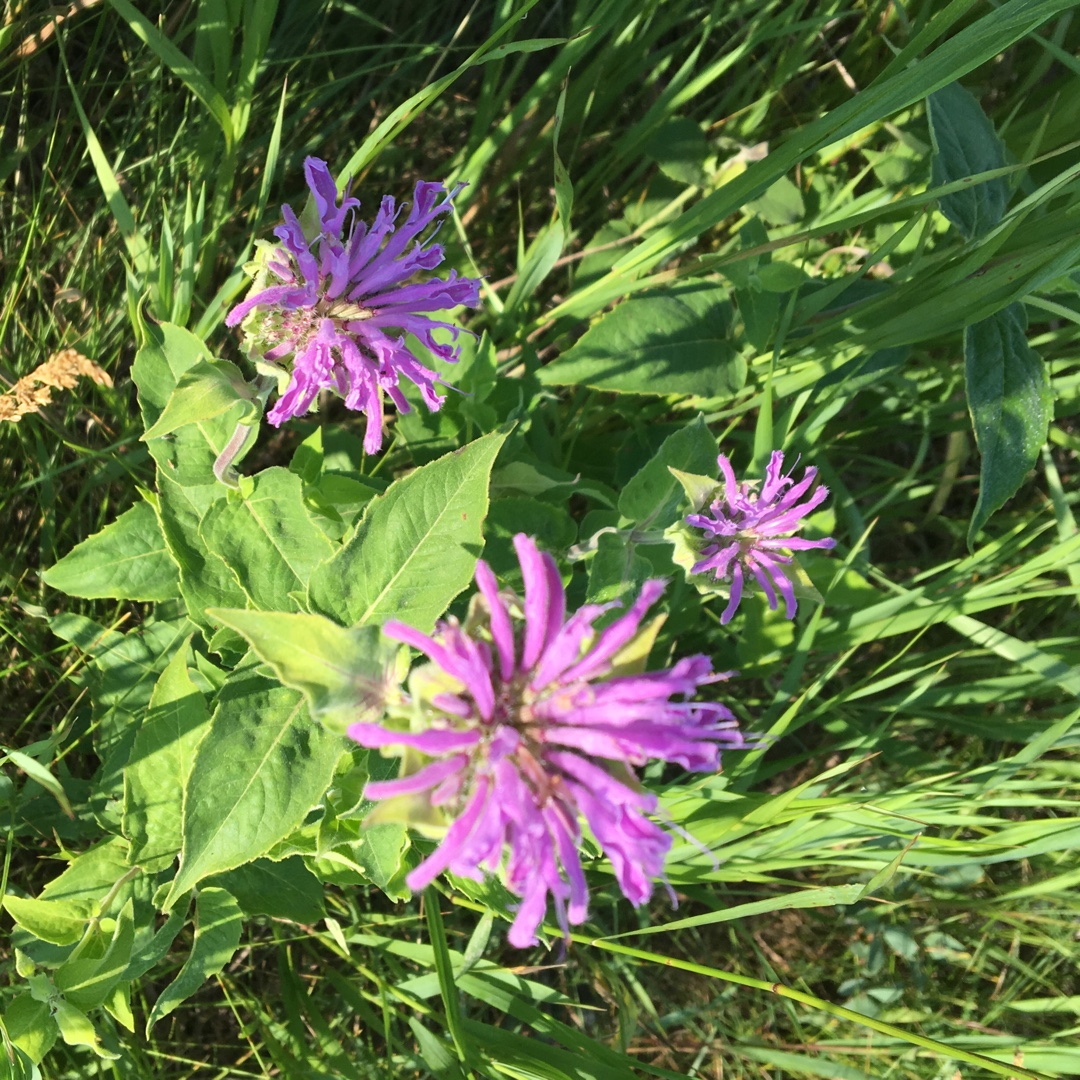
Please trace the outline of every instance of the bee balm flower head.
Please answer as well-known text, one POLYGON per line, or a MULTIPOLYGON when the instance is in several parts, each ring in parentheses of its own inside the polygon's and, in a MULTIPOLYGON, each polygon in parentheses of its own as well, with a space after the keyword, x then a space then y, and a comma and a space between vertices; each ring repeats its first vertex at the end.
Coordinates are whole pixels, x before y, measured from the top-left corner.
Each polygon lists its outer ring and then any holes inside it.
POLYGON ((730 582, 730 599, 720 621, 726 624, 735 613, 750 578, 760 586, 773 610, 778 607, 778 592, 785 600, 787 618, 793 618, 797 609, 796 585, 792 578, 793 551, 835 546, 835 538, 809 540, 792 535, 802 527, 803 519, 829 496, 826 486, 814 487, 818 470, 809 467, 797 483, 790 472, 783 473, 783 452, 773 451, 763 483, 737 481, 728 457, 720 453, 718 461, 723 481, 714 498, 700 512, 687 515, 685 523, 704 534, 704 542, 697 545, 699 560, 691 567, 691 574, 711 574, 719 581, 730 582))
POLYGON ((419 236, 449 210, 462 184, 448 190, 440 183, 417 183, 411 210, 403 223, 393 197, 385 196, 370 227, 355 216, 361 202, 346 193, 339 206, 337 189, 325 162, 311 156, 305 160, 305 174, 317 209, 318 225, 307 233, 288 204, 282 207, 284 223, 274 231, 279 244, 262 244, 258 258, 247 268, 255 279, 248 297, 229 312, 225 322, 232 327, 242 323, 251 357, 280 376, 284 390, 266 417, 275 426, 308 410, 321 389, 333 390, 343 398, 347 407, 367 414, 365 450, 371 454, 381 448, 384 391, 402 413, 411 410, 400 388, 401 375, 417 384, 426 405, 436 412, 445 399, 434 388, 442 379, 406 346, 404 333, 411 333, 437 360, 457 361, 459 327, 426 314, 464 304, 475 308, 479 302, 479 281, 451 274, 407 283, 421 271, 431 271, 444 260, 443 247, 419 236), (436 339, 435 331, 447 331, 450 341, 436 339))
POLYGON ((479 593, 466 626, 452 619, 439 623, 431 637, 393 620, 384 625, 385 635, 418 648, 431 662, 414 675, 412 687, 426 687, 423 730, 397 731, 373 722, 353 724, 348 733, 366 748, 406 747, 430 759, 419 770, 393 781, 369 783, 365 795, 373 800, 421 794, 451 822, 440 844, 406 879, 411 889, 421 889, 446 870, 473 879, 504 866, 507 886, 522 898, 508 939, 519 948, 534 943, 551 896, 562 929, 586 919, 588 894, 580 857, 583 818, 612 865, 621 890, 636 906, 648 900, 672 840, 650 817, 657 809, 657 798, 641 790, 632 770, 655 758, 695 770, 716 770, 722 748, 746 745, 730 712, 721 704, 691 700, 701 686, 729 677, 714 672, 707 656, 690 656, 659 672, 629 673, 620 669, 620 657, 640 634, 643 617, 664 590, 663 581, 649 580, 627 612, 600 631, 593 624, 612 605, 586 605, 567 619, 562 582, 554 560, 524 534, 513 538, 525 582, 524 601, 499 589, 492 571, 482 560, 475 571, 479 593))

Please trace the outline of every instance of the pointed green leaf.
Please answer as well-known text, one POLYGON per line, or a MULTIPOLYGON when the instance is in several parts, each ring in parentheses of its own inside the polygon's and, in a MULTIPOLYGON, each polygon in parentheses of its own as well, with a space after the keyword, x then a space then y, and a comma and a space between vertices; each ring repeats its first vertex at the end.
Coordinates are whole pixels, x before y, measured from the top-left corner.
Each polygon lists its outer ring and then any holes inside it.
POLYGON ((563 355, 538 371, 540 382, 551 385, 581 384, 607 391, 660 395, 691 394, 706 397, 727 397, 740 390, 746 379, 746 363, 731 343, 731 309, 725 288, 711 282, 692 281, 673 288, 642 292, 629 298, 599 320, 563 355))
MULTIPOLYGON (((1005 149, 977 99, 960 84, 953 82, 927 97, 927 113, 934 150, 932 159, 931 186, 937 187, 1007 165, 1005 149)), ((1005 178, 999 177, 944 196, 938 202, 942 212, 967 240, 982 235, 999 223, 1009 199, 1009 187, 1005 178)))
POLYGON ((96 958, 80 957, 66 961, 55 973, 54 982, 69 1003, 83 1010, 100 1006, 118 983, 130 960, 135 931, 132 901, 130 897, 117 918, 112 938, 103 956, 96 958))
POLYGON ((964 330, 965 375, 968 404, 981 459, 979 496, 968 530, 969 547, 992 514, 1015 493, 1031 469, 1045 440, 1053 410, 1053 398, 1047 369, 1041 358, 1027 345, 1026 318, 1022 304, 1015 303, 964 330))
POLYGON ((237 867, 258 857, 298 827, 325 794, 344 746, 342 740, 311 719, 301 694, 257 673, 250 665, 235 669, 223 687, 207 733, 199 745, 184 795, 183 843, 180 868, 164 905, 167 910, 203 877, 237 867))
POLYGON ((47 1003, 35 1000, 31 993, 23 993, 14 998, 4 1011, 3 1022, 11 1042, 20 1049, 37 1065, 52 1047, 58 1035, 58 1029, 47 1003))
POLYGON ((189 648, 179 649, 156 682, 147 714, 136 736, 128 764, 124 771, 124 812, 122 824, 124 833, 131 841, 130 861, 151 873, 165 869, 180 851, 182 839, 182 794, 191 772, 198 743, 206 733, 209 717, 204 698, 192 681, 188 672, 189 648))
POLYGON ((214 418, 230 410, 238 403, 243 403, 242 415, 253 417, 256 411, 253 390, 236 366, 226 361, 208 361, 200 359, 180 376, 159 417, 141 436, 141 441, 149 441, 174 432, 183 426, 214 418))
POLYGON ((52 1004, 53 1015, 63 1040, 68 1046, 88 1046, 97 1056, 107 1060, 117 1060, 120 1055, 106 1049, 102 1046, 92 1023, 83 1012, 60 997, 52 1004))
POLYGON ((211 614, 244 636, 261 659, 269 663, 283 684, 306 693, 312 714, 324 723, 342 730, 348 723, 380 716, 389 695, 395 690, 402 674, 395 670, 399 647, 383 640, 378 629, 371 626, 346 629, 319 615, 215 609, 211 614))
POLYGON ((103 529, 80 543, 54 565, 43 572, 42 577, 46 584, 70 595, 88 598, 111 598, 144 601, 159 601, 179 596, 177 566, 168 553, 154 510, 148 502, 140 501, 103 529))
POLYGON ((621 514, 631 521, 660 529, 665 528, 674 521, 682 494, 679 483, 671 470, 707 470, 715 467, 717 453, 716 440, 709 431, 703 416, 699 414, 693 422, 667 438, 652 459, 629 480, 621 494, 618 507, 621 514))
POLYGON ((147 1020, 146 1030, 147 1038, 153 1025, 197 991, 207 979, 220 972, 231 959, 238 946, 242 928, 242 912, 235 899, 223 888, 208 887, 200 890, 196 902, 196 927, 192 951, 176 978, 158 997, 147 1020))
POLYGON ((82 937, 88 916, 82 907, 74 903, 19 897, 8 894, 3 899, 3 906, 18 926, 39 939, 58 945, 73 945, 82 937))
POLYGON ((471 580, 483 542, 482 528, 488 505, 488 481, 493 462, 508 432, 498 430, 411 473, 370 502, 353 538, 334 557, 314 571, 309 588, 311 606, 345 624, 380 623, 393 616, 427 633, 452 600, 471 580))
POLYGON ((312 874, 300 857, 294 856, 277 862, 266 859, 259 859, 207 880, 203 888, 214 886, 226 889, 236 900, 246 915, 262 915, 303 924, 312 924, 325 917, 323 883, 312 874))
POLYGON ((255 607, 271 611, 295 610, 298 606, 290 594, 305 592, 313 569, 334 554, 336 547, 318 527, 304 505, 301 479, 294 472, 274 466, 256 475, 252 492, 242 497, 238 494, 215 502, 201 522, 200 533, 208 549, 226 563, 255 607))

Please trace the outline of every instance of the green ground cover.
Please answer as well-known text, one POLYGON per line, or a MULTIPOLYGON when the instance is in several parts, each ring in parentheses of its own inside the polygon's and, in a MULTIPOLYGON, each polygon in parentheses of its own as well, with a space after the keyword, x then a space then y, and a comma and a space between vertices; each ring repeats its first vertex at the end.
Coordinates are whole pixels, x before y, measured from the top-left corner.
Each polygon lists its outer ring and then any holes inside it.
POLYGON ((0 1076, 86 1077, 899 1077, 1066 1076, 1080 1074, 1080 823, 1076 795, 1080 661, 1077 503, 1080 289, 1080 27, 1068 2, 570 0, 419 4, 238 0, 154 4, 112 0, 68 9, 9 3, 1 37, 0 380, 8 387, 72 348, 109 376, 52 389, 50 404, 0 424, 4 528, 0 625, 4 942, 0 949, 0 1076), (454 878, 407 900, 399 869, 417 850, 400 830, 381 848, 359 827, 360 779, 334 768, 291 826, 242 858, 196 861, 190 838, 178 883, 173 848, 130 858, 139 725, 183 680, 209 697, 243 650, 206 609, 276 610, 251 581, 180 576, 155 519, 165 441, 141 441, 149 382, 138 377, 163 336, 243 366, 239 335, 223 322, 248 285, 242 268, 289 204, 304 205, 304 156, 324 158, 371 210, 385 192, 408 200, 418 179, 468 181, 440 235, 452 267, 484 279, 470 343, 444 410, 393 419, 382 455, 362 454, 363 421, 333 401, 279 430, 265 425, 238 468, 261 483, 308 484, 341 523, 330 550, 388 484, 485 456, 475 525, 496 574, 515 584, 510 536, 524 528, 557 556, 572 600, 626 596, 651 573, 672 579, 656 663, 703 651, 737 672, 720 696, 764 745, 726 756, 719 776, 650 767, 644 780, 681 828, 666 867, 679 909, 662 892, 635 912, 600 857, 588 860, 591 912, 566 949, 507 945, 507 894, 454 878), (793 622, 752 596, 728 626, 649 535, 661 503, 673 522, 679 494, 663 469, 702 438, 756 476, 775 447, 818 467, 833 495, 811 524, 839 544, 803 562, 824 603, 803 602, 793 622), (71 549, 125 514, 146 532, 154 571, 124 592, 108 559, 42 579, 71 549), (72 948, 84 940, 102 994, 72 982, 72 948))

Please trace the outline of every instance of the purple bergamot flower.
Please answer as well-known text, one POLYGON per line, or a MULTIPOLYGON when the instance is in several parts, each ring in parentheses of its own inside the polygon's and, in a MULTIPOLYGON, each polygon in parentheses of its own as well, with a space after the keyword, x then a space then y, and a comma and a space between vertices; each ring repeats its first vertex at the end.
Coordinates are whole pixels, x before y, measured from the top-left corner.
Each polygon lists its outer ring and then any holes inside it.
POLYGON ((707 542, 698 551, 702 557, 692 568, 692 573, 713 574, 718 581, 730 582, 730 600, 720 619, 725 624, 732 618, 742 598, 747 570, 751 573, 767 597, 771 610, 778 607, 777 592, 785 599, 787 618, 794 618, 797 607, 795 587, 787 568, 793 563, 792 551, 835 547, 835 538, 809 540, 791 535, 803 525, 803 519, 829 496, 828 488, 819 485, 812 491, 818 470, 809 466, 797 483, 790 473, 783 474, 783 452, 773 451, 764 482, 738 482, 728 458, 721 453, 717 460, 724 482, 705 512, 690 514, 684 519, 689 526, 705 531, 707 542))
POLYGON ((410 333, 437 359, 453 362, 459 358, 455 343, 461 328, 424 314, 463 305, 479 305, 479 280, 450 275, 406 284, 417 272, 434 270, 444 259, 443 246, 416 238, 449 211, 463 183, 448 190, 440 183, 418 182, 411 209, 403 225, 394 225, 400 212, 393 198, 385 195, 371 227, 355 217, 361 202, 346 193, 338 206, 338 191, 325 162, 311 156, 305 160, 305 172, 319 220, 306 231, 289 205, 282 206, 283 224, 274 230, 280 244, 261 243, 255 260, 246 268, 254 280, 249 296, 228 313, 225 323, 231 327, 243 322, 249 354, 263 370, 276 375, 283 390, 266 418, 276 426, 307 411, 321 389, 331 389, 343 397, 347 407, 367 414, 365 452, 374 453, 382 446, 383 391, 390 397, 401 413, 411 411, 398 383, 402 374, 418 386, 426 406, 436 412, 445 399, 434 387, 443 380, 408 348, 403 334, 410 333), (449 341, 436 340, 435 330, 449 331, 449 341))
POLYGON ((451 823, 437 849, 406 876, 408 887, 419 891, 445 870, 473 879, 505 865, 505 884, 522 899, 508 937, 517 948, 534 944, 551 894, 563 933, 586 918, 588 895, 579 852, 582 839, 581 816, 611 863, 622 892, 637 906, 648 900, 672 842, 668 833, 651 819, 658 799, 640 789, 633 770, 656 758, 702 772, 719 768, 721 744, 732 749, 746 744, 730 711, 721 704, 691 700, 701 686, 725 679, 732 673, 714 673, 708 656, 692 655, 659 672, 639 672, 625 652, 638 639, 644 615, 664 591, 662 580, 648 580, 628 611, 601 631, 593 623, 613 605, 586 605, 566 619, 564 590, 555 561, 523 533, 513 537, 525 584, 524 601, 499 588, 490 567, 480 560, 475 571, 478 589, 465 625, 452 618, 437 625, 431 637, 392 619, 382 628, 387 636, 415 647, 431 660, 415 672, 409 685, 424 729, 404 731, 373 723, 354 723, 347 733, 366 748, 404 747, 431 760, 398 780, 368 783, 364 796, 374 800, 421 795, 451 823))

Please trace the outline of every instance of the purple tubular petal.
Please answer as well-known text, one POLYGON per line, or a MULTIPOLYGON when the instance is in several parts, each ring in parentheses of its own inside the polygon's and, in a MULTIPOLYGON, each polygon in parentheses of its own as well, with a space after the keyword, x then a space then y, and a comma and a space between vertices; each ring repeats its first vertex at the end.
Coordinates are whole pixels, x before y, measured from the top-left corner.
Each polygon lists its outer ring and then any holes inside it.
POLYGON ((493 641, 499 658, 500 677, 505 682, 511 678, 515 669, 514 635, 509 615, 498 593, 498 586, 494 575, 486 562, 479 560, 476 567, 475 578, 480 591, 486 602, 489 613, 489 623, 493 641))
POLYGON ((315 200, 323 230, 327 235, 339 236, 342 230, 349 210, 360 207, 360 201, 354 198, 346 197, 339 208, 337 205, 338 191, 326 162, 314 157, 308 157, 303 164, 308 185, 315 200))
POLYGON ((406 883, 411 890, 420 891, 451 865, 485 807, 489 792, 489 782, 481 776, 471 800, 462 813, 452 824, 435 852, 407 875, 406 883))
POLYGON ((634 638, 646 612, 664 592, 666 584, 662 579, 650 579, 645 582, 637 599, 627 613, 604 630, 595 644, 582 659, 564 674, 564 681, 592 677, 606 669, 609 660, 634 638))
POLYGON ((458 754, 439 761, 435 761, 414 773, 391 781, 369 781, 364 790, 364 799, 375 800, 422 792, 434 788, 449 776, 459 772, 468 765, 468 757, 464 754, 458 754))
POLYGON ((409 746, 431 756, 436 756, 473 748, 481 741, 480 731, 454 731, 442 729, 431 729, 421 732, 390 731, 372 723, 354 723, 347 730, 348 736, 361 745, 370 749, 398 746, 409 746))
POLYGON ((730 621, 738 607, 741 600, 743 589, 743 572, 741 564, 735 564, 732 574, 732 582, 730 592, 729 602, 721 616, 721 623, 726 624, 730 621))
POLYGON ((525 635, 521 663, 525 671, 534 667, 546 645, 561 629, 565 612, 565 595, 556 564, 550 555, 540 552, 532 539, 524 534, 517 534, 513 539, 525 582, 525 635))

